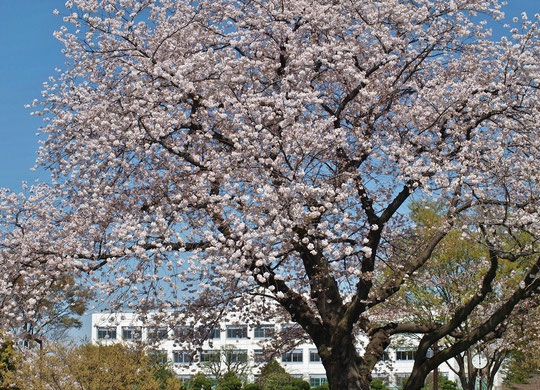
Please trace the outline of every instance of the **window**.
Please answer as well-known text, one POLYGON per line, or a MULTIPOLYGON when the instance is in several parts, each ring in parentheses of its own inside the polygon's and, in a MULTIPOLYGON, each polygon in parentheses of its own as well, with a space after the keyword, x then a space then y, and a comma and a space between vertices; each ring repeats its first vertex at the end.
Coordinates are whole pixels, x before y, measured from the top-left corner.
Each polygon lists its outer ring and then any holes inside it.
POLYGON ((173 351, 173 362, 177 364, 187 364, 191 363, 191 355, 186 351, 173 351))
POLYGON ((268 338, 273 337, 275 332, 274 329, 274 325, 256 325, 254 329, 254 337, 257 338, 268 338))
POLYGON ((255 349, 254 352, 254 360, 256 363, 260 363, 267 362, 271 359, 263 349, 255 349))
POLYGON ((174 329, 174 337, 178 339, 186 339, 193 335, 193 328, 188 326, 175 326, 174 329))
POLYGON ((300 325, 296 324, 285 324, 281 325, 281 331, 285 333, 293 333, 291 334, 303 333, 303 330, 300 325))
POLYGON ((318 353, 317 349, 310 349, 309 352, 310 360, 308 361, 313 362, 321 362, 321 359, 319 354, 318 353))
POLYGON ((412 350, 397 350, 396 353, 396 360, 414 360, 415 358, 416 351, 412 350))
POLYGON ((209 337, 211 339, 220 339, 221 335, 221 329, 218 327, 215 327, 211 328, 209 332, 210 332, 209 337))
POLYGON ((388 352, 386 351, 383 352, 382 361, 389 361, 391 360, 388 352))
POLYGON ((219 351, 215 350, 207 350, 205 351, 201 351, 200 356, 200 362, 218 362, 220 358, 220 354, 219 351))
POLYGON ((247 338, 247 325, 229 325, 231 326, 227 326, 227 338, 233 338, 238 339, 243 338, 247 338))
POLYGON ((149 349, 148 354, 152 362, 153 363, 162 364, 166 364, 168 360, 167 355, 167 351, 165 350, 150 350, 149 349))
POLYGON ((242 349, 240 350, 230 350, 225 352, 225 358, 227 363, 242 363, 247 362, 247 350, 242 349))
POLYGON ((328 383, 326 376, 327 375, 321 374, 317 374, 313 375, 310 375, 309 379, 310 385, 311 387, 315 387, 320 386, 324 384, 328 383))
POLYGON ((303 351, 300 349, 296 349, 282 354, 282 362, 302 362, 303 360, 303 351))
POLYGON ((190 380, 191 380, 191 376, 189 375, 180 375, 176 377, 180 380, 180 382, 183 384, 187 386, 188 385, 190 380))
POLYGON ((142 334, 142 330, 141 327, 135 327, 129 326, 131 327, 122 327, 122 339, 127 340, 137 340, 141 339, 142 334))
POLYGON ((148 338, 151 340, 163 340, 168 338, 168 328, 166 327, 152 327, 148 329, 148 338))
POLYGON ((97 330, 97 339, 100 340, 109 339, 114 340, 117 338, 116 331, 116 327, 98 327, 97 330))
POLYGON ((411 375, 408 373, 396 373, 395 376, 395 386, 399 388, 403 387, 403 386, 409 377, 411 375))

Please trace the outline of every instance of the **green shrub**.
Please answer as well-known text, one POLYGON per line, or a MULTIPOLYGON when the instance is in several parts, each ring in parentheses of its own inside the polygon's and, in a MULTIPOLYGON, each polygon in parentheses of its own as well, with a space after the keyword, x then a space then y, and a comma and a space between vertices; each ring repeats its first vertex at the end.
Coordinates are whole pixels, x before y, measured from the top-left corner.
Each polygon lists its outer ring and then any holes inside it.
POLYGON ((273 360, 265 365, 261 370, 260 376, 258 382, 260 386, 261 390, 283 390, 284 387, 292 384, 293 379, 277 361, 273 360))
POLYGON ((191 390, 212 390, 212 381, 208 378, 202 373, 198 373, 190 379, 188 389, 191 390))
POLYGON ((458 386, 455 382, 448 379, 442 375, 440 375, 439 378, 439 389, 444 390, 458 390, 459 387, 458 386))
POLYGON ((297 390, 310 390, 310 388, 311 388, 309 383, 301 379, 297 378, 296 378, 292 380, 292 386, 297 390))
POLYGON ((262 378, 271 374, 277 373, 281 373, 286 374, 288 375, 283 367, 275 360, 272 360, 263 366, 260 372, 260 378, 262 378))
POLYGON ((328 383, 327 383, 320 385, 316 387, 312 388, 312 390, 329 390, 329 387, 328 383))
POLYGON ((223 376, 218 382, 216 390, 241 390, 242 388, 242 383, 241 381, 235 373, 231 371, 227 371, 223 376))
POLYGON ((381 379, 374 379, 370 384, 370 389, 373 390, 389 390, 389 388, 385 385, 381 379))
MULTIPOLYGON (((444 376, 443 375, 439 375, 438 380, 438 388, 441 390, 457 390, 459 389, 458 385, 454 382, 448 379, 444 376)), ((433 388, 433 376, 431 372, 430 374, 426 379, 426 383, 425 381, 424 387, 421 388, 421 390, 432 390, 433 388)))
POLYGON ((251 383, 250 384, 246 384, 244 387, 244 390, 262 390, 258 383, 251 383))

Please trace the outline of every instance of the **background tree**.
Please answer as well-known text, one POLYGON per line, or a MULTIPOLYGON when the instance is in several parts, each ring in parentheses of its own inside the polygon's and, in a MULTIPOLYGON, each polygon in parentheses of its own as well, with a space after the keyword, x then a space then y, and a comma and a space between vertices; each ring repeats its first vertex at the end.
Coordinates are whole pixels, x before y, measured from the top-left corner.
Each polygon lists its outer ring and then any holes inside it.
POLYGON ((27 356, 16 370, 12 380, 21 390, 40 389, 50 388, 58 390, 93 389, 101 389, 122 390, 134 388, 141 390, 172 390, 181 388, 179 381, 169 380, 161 383, 157 374, 160 368, 153 363, 144 350, 127 347, 121 344, 107 345, 83 345, 79 346, 56 344, 51 344, 42 350, 26 351, 27 356))
MULTIPOLYGON (((277 305, 302 327, 316 345, 332 389, 369 389, 371 372, 395 333, 421 334, 408 389, 419 389, 432 369, 499 330, 517 304, 535 293, 539 286, 538 224, 538 189, 540 162, 538 94, 539 66, 538 25, 523 17, 506 39, 494 42, 477 15, 502 18, 497 0, 411 1, 238 1, 76 0, 67 2, 66 26, 55 34, 64 45, 69 65, 46 84, 41 107, 34 112, 45 117, 44 138, 37 162, 51 170, 53 189, 35 188, 26 200, 5 191, 1 207, 6 216, 0 246, 2 311, 11 322, 19 321, 12 294, 47 294, 46 284, 67 273, 83 277, 120 307, 153 310, 210 324, 232 308, 247 320, 277 305), (465 297, 452 313, 429 326, 395 314, 390 321, 373 316, 379 309, 391 313, 395 307, 385 302, 404 288, 405 281, 434 260, 432 255, 446 235, 455 230, 474 237, 487 249, 475 295, 465 297), (406 246, 412 223, 405 205, 417 196, 439 203, 443 221, 429 234, 406 246), (497 295, 481 323, 430 358, 430 348, 454 333, 489 298, 497 295), (532 260, 514 290, 496 287, 503 264, 532 260), (357 331, 370 338, 361 356, 356 345, 357 331)), ((29 298, 23 321, 36 306, 29 298)))
POLYGON ((534 350, 530 353, 518 350, 510 353, 507 360, 504 362, 505 378, 504 382, 508 385, 517 384, 524 384, 529 383, 529 380, 533 377, 540 374, 540 365, 537 350, 534 350))
MULTIPOLYGON (((406 288, 394 296, 395 305, 403 308, 403 315, 414 316, 416 322, 429 326, 446 321, 470 296, 475 294, 483 275, 487 270, 487 265, 483 260, 489 255, 487 249, 479 241, 478 234, 471 234, 465 237, 459 230, 448 232, 432 255, 434 261, 424 267, 406 282, 406 288)), ((503 361, 514 351, 531 348, 523 344, 524 337, 531 336, 531 340, 535 340, 539 329, 537 296, 523 301, 510 318, 502 323, 498 331, 487 335, 479 342, 467 350, 454 356, 457 367, 445 364, 458 375, 463 389, 474 389, 479 376, 483 377, 488 389, 493 387, 496 374, 500 371, 503 361), (480 351, 487 359, 487 365, 481 372, 472 365, 472 356, 480 351)), ((490 311, 489 307, 497 304, 502 295, 517 288, 524 274, 535 260, 523 258, 522 261, 502 264, 493 285, 496 293, 485 299, 479 309, 475 311, 446 338, 442 340, 443 348, 453 345, 484 321, 486 313, 490 311)), ((412 220, 416 223, 415 233, 411 231, 411 235, 430 235, 434 229, 438 228, 443 219, 436 204, 421 201, 410 204, 412 220)))
POLYGON ((280 389, 297 390, 304 390, 310 388, 309 383, 306 382, 300 379, 294 378, 275 360, 271 360, 261 368, 257 383, 261 390, 276 390, 280 389))
POLYGON ((13 194, 6 190, 0 190, 0 200, 2 207, 0 214, 0 237, 2 244, 1 262, 3 274, 0 291, 0 316, 6 320, 2 324, 6 332, 15 333, 18 340, 23 340, 25 346, 42 346, 46 339, 60 340, 70 328, 80 328, 82 324, 80 317, 85 311, 90 300, 94 298, 93 292, 74 278, 74 273, 70 272, 61 264, 54 266, 48 257, 54 252, 55 241, 61 239, 57 224, 59 216, 53 209, 60 204, 54 205, 55 197, 48 186, 41 185, 32 188, 28 197, 21 194, 13 194), (33 259, 25 258, 25 250, 33 251, 34 255, 33 259), (41 273, 34 272, 37 265, 43 268, 41 273))
POLYGON ((209 357, 206 362, 201 362, 200 364, 202 371, 219 381, 223 377, 228 373, 230 378, 233 373, 241 379, 241 383, 246 381, 251 368, 248 362, 248 358, 247 351, 243 352, 238 351, 235 346, 229 344, 221 347, 214 355, 209 357))
POLYGON ((19 388, 12 383, 11 379, 15 372, 19 357, 16 351, 13 346, 13 342, 10 340, 3 340, 0 344, 0 390, 5 390, 9 389, 14 390, 19 390, 19 388))
POLYGON ((538 323, 540 312, 540 306, 537 301, 530 306, 525 306, 520 309, 531 314, 524 316, 522 321, 521 326, 516 327, 513 333, 515 340, 511 345, 512 348, 508 348, 507 359, 502 363, 503 372, 505 377, 504 381, 507 385, 525 383, 535 375, 540 375, 540 357, 538 353, 540 340, 538 323), (536 327, 530 327, 531 323, 536 323, 536 327))
POLYGON ((381 379, 375 379, 371 382, 370 386, 370 390, 389 390, 389 388, 385 385, 381 379))
POLYGON ((217 390, 239 390, 243 389, 242 382, 236 373, 231 371, 227 371, 218 382, 217 386, 217 390))
MULTIPOLYGON (((438 375, 438 389, 443 390, 457 390, 459 389, 458 385, 454 382, 448 379, 442 375, 438 375)), ((434 377, 432 372, 426 379, 424 386, 421 390, 432 390, 434 387, 434 377)))
POLYGON ((212 388, 212 383, 211 379, 207 378, 205 374, 203 373, 198 373, 192 377, 189 382, 188 389, 193 390, 211 390, 212 388))

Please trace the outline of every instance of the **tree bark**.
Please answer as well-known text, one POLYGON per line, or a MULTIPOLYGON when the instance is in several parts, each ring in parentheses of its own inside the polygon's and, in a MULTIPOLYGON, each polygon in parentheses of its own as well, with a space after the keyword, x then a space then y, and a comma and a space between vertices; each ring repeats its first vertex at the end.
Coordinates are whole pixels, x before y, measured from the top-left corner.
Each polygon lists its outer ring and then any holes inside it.
POLYGON ((326 371, 329 386, 331 390, 370 390, 371 372, 364 372, 361 367, 363 360, 357 352, 352 337, 345 336, 336 340, 331 344, 322 348, 321 359, 326 371))

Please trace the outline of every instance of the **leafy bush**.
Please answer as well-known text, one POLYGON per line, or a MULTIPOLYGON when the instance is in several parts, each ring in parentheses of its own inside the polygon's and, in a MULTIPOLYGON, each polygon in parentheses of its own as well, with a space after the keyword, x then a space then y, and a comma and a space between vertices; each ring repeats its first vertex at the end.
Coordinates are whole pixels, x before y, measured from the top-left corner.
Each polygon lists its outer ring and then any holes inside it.
MULTIPOLYGON (((438 388, 441 390, 457 390, 459 389, 458 385, 454 382, 448 379, 442 375, 439 375, 438 380, 438 388)), ((424 386, 421 390, 429 390, 433 389, 433 375, 431 372, 428 377, 426 379, 424 386)))
POLYGON ((316 387, 312 388, 312 390, 329 390, 329 386, 326 382, 325 384, 320 385, 316 387))
POLYGON ((276 373, 282 373, 287 374, 284 368, 275 360, 271 360, 264 366, 262 368, 260 372, 260 378, 262 378, 271 374, 276 373))
POLYGON ((283 390, 284 387, 292 384, 293 379, 277 361, 273 360, 265 365, 261 370, 260 376, 258 382, 262 390, 283 390))
POLYGON ((370 384, 370 389, 373 390, 389 390, 389 388, 385 385, 381 379, 374 379, 370 384))
POLYGON ((250 384, 246 384, 244 387, 244 390, 262 390, 258 383, 251 383, 250 384))
POLYGON ((444 390, 458 390, 459 388, 457 384, 453 381, 452 381, 441 375, 439 377, 439 389, 444 390))
POLYGON ((191 390, 212 390, 212 381, 208 378, 202 373, 198 373, 189 381, 189 385, 188 389, 191 390))
POLYGON ((294 379, 293 379, 291 384, 295 390, 310 390, 310 384, 307 382, 301 379, 296 378, 294 379))
POLYGON ((531 357, 531 352, 527 351, 513 351, 504 363, 503 368, 506 373, 504 381, 506 385, 515 384, 524 384, 529 382, 529 380, 532 376, 540 374, 540 357, 533 355, 531 357))
POLYGON ((218 382, 217 386, 217 390, 241 390, 242 388, 242 383, 241 381, 235 373, 231 371, 227 371, 223 376, 218 382))

